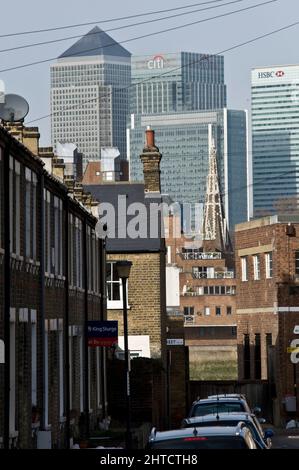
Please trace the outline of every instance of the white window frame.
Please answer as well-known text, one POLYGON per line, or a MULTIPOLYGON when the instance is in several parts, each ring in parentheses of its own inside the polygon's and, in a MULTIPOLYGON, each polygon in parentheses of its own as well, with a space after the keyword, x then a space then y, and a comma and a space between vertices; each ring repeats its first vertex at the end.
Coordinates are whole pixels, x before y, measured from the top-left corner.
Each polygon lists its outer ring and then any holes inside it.
POLYGON ((245 257, 241 257, 241 280, 244 282, 248 281, 248 261, 247 256, 243 256, 245 257))
POLYGON ((210 307, 206 306, 204 306, 204 314, 205 316, 209 316, 211 314, 211 310, 210 307))
POLYGON ((62 418, 64 414, 64 348, 63 327, 63 319, 59 319, 58 322, 58 341, 59 363, 59 402, 60 418, 62 418))
POLYGON ((45 320, 45 335, 44 342, 45 364, 45 368, 44 375, 45 383, 44 398, 45 402, 44 404, 45 410, 45 414, 44 418, 45 422, 45 428, 48 429, 49 427, 49 345, 48 338, 49 334, 48 327, 49 329, 49 324, 48 320, 45 320))
POLYGON ((271 252, 267 252, 269 253, 265 253, 265 264, 266 270, 265 268, 266 273, 266 277, 267 279, 271 279, 273 276, 273 253, 271 252))
POLYGON ((260 259, 259 255, 253 255, 253 262, 254 276, 254 280, 260 280, 260 259))
POLYGON ((97 408, 100 409, 101 407, 101 369, 100 350, 98 346, 96 349, 96 381, 97 391, 96 395, 97 399, 97 408))
MULTIPOLYGON (((110 300, 108 295, 109 293, 108 288, 108 284, 115 283, 117 283, 117 281, 113 281, 113 280, 109 282, 107 280, 107 309, 123 309, 123 296, 122 281, 120 278, 118 281, 119 285, 120 299, 118 300, 110 300)), ((127 303, 127 308, 130 309, 130 307, 128 304, 128 286, 129 282, 128 279, 126 283, 127 303)), ((110 260, 106 262, 110 264, 115 264, 116 262, 117 261, 112 261, 110 260)), ((113 274, 113 270, 112 268, 112 272, 113 274)))
POLYGON ((31 396, 32 406, 37 406, 37 323, 36 310, 31 310, 31 396))
POLYGON ((9 366, 10 370, 10 391, 9 414, 9 432, 11 436, 14 436, 16 432, 16 308, 10 308, 10 362, 9 366))

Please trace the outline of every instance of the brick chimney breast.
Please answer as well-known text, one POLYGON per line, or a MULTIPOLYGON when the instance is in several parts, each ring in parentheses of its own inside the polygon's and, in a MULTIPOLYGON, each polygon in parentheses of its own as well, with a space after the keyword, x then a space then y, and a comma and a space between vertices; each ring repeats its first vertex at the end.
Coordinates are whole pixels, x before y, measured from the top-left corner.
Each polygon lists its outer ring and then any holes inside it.
POLYGON ((155 146, 155 135, 154 131, 149 126, 145 132, 146 136, 146 143, 140 158, 143 164, 143 168, 145 188, 145 192, 161 192, 160 179, 160 163, 162 156, 160 152, 159 153, 159 148, 155 146))

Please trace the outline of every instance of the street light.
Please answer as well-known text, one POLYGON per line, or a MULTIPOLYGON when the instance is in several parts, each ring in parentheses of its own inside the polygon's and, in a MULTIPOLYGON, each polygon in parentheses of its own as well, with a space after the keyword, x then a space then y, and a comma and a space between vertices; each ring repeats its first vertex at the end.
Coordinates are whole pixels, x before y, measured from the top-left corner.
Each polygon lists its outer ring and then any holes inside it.
POLYGON ((126 449, 131 449, 132 445, 131 424, 131 408, 130 385, 130 363, 128 343, 128 332, 127 309, 127 279, 129 278, 132 261, 122 260, 115 263, 118 277, 122 280, 123 304, 123 323, 124 339, 125 361, 126 385, 126 449))

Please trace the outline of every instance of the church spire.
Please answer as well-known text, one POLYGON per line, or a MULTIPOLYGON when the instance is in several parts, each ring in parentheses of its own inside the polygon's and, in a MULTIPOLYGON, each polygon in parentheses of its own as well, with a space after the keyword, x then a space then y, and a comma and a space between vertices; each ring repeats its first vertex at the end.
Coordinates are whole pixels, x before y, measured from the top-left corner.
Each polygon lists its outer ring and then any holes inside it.
POLYGON ((203 234, 203 247, 208 251, 219 250, 223 252, 228 250, 230 246, 229 238, 225 220, 220 191, 218 170, 217 165, 217 154, 214 139, 210 139, 212 140, 210 147, 209 164, 209 172, 207 178, 207 183, 202 232, 203 234))

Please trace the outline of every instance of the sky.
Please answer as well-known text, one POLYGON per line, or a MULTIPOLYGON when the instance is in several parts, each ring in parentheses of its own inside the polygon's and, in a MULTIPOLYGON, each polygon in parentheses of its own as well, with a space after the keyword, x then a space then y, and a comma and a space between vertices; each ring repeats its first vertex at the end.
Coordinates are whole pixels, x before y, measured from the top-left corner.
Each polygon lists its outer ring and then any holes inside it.
MULTIPOLYGON (((215 54, 221 51, 299 20, 299 0, 278 0, 264 6, 207 22, 164 33, 123 44, 133 55, 158 54, 181 51, 215 54)), ((95 21, 104 30, 122 25, 171 15, 179 12, 159 14, 135 19, 102 24, 103 20, 198 3, 205 0, 153 0, 146 2, 135 0, 111 0, 107 1, 89 0, 82 2, 75 0, 52 0, 48 3, 37 0, 16 1, 0 3, 1 30, 0 35, 95 21)), ((1 50, 37 42, 82 35, 88 32, 94 26, 84 26, 79 28, 43 33, 4 38, 0 36, 0 80, 5 81, 6 93, 20 94, 26 98, 30 106, 30 112, 25 121, 30 125, 39 126, 41 134, 40 144, 46 146, 51 144, 50 118, 29 122, 50 113, 50 65, 54 61, 6 72, 3 69, 40 60, 44 60, 57 57, 77 40, 71 39, 64 42, 7 52, 1 50)), ((299 25, 290 29, 224 54, 225 60, 225 76, 228 92, 228 107, 234 109, 250 109, 250 70, 257 66, 299 64, 299 52, 298 47, 299 25)), ((230 11, 237 10, 265 2, 267 0, 241 0, 240 2, 224 7, 133 27, 108 33, 116 40, 122 42, 134 37, 211 17, 230 11)), ((212 6, 221 2, 209 5, 195 6, 188 10, 212 6)), ((222 0, 226 3, 233 0, 222 0)))

